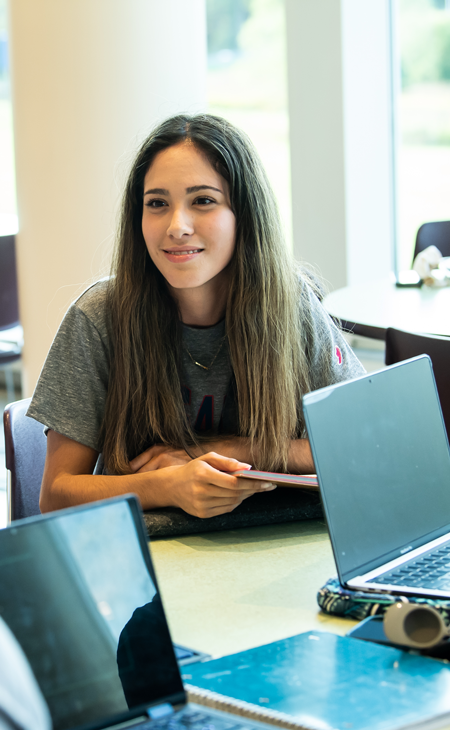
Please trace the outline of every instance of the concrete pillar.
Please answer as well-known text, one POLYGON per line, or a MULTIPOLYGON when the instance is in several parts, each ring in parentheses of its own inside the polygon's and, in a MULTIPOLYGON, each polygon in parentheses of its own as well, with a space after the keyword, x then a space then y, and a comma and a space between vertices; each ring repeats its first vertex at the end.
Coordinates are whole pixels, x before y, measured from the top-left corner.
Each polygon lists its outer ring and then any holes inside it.
POLYGON ((332 288, 384 277, 391 271, 394 234, 392 126, 392 96, 391 92, 389 0, 286 0, 293 226, 294 251, 298 259, 314 264, 332 288))
POLYGON ((87 284, 108 272, 118 201, 123 181, 136 148, 155 123, 178 111, 196 112, 206 109, 206 20, 204 0, 43 0, 9 0, 10 41, 19 231, 17 242, 20 312, 24 333, 23 371, 25 396, 31 394, 50 345, 68 304, 87 284))

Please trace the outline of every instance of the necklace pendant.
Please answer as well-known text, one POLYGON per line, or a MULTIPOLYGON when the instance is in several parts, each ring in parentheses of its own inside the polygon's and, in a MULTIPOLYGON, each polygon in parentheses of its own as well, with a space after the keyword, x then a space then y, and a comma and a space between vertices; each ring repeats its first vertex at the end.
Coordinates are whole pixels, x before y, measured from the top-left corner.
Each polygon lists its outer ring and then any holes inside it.
POLYGON ((212 367, 221 349, 225 339, 225 337, 224 336, 221 340, 219 347, 214 356, 209 366, 206 366, 195 360, 186 345, 184 345, 186 351, 193 364, 206 371, 209 371, 212 367))

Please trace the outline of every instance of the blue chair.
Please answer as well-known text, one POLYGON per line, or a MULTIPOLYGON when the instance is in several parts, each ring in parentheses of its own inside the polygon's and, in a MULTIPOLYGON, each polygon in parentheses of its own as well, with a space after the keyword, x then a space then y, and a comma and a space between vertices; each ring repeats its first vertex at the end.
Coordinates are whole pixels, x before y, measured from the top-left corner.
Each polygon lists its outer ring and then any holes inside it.
POLYGON ((8 404, 4 412, 5 457, 8 480, 7 492, 8 500, 8 522, 31 516, 40 514, 39 503, 39 497, 45 462, 46 452, 46 438, 43 425, 25 415, 31 400, 28 398, 8 404))

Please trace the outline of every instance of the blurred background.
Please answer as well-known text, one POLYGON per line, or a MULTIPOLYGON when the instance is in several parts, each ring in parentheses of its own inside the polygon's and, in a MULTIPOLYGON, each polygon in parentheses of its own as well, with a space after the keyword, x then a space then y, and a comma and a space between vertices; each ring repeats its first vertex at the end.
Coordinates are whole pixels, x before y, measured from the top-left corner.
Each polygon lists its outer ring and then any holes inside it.
MULTIPOLYGON (((397 130, 396 151, 398 170, 397 191, 398 237, 396 242, 399 268, 409 268, 417 229, 423 222, 449 218, 450 176, 450 0, 392 0, 396 49, 395 65, 392 72, 396 85, 396 118, 397 130)), ((260 151, 277 195, 288 242, 292 247, 292 231, 287 74, 286 23, 284 0, 206 0, 208 69, 207 76, 207 105, 210 112, 224 116, 247 131, 260 151)), ((5 216, 10 224, 17 214, 14 160, 12 106, 8 56, 7 0, 0 0, 0 218, 5 226, 5 216)))

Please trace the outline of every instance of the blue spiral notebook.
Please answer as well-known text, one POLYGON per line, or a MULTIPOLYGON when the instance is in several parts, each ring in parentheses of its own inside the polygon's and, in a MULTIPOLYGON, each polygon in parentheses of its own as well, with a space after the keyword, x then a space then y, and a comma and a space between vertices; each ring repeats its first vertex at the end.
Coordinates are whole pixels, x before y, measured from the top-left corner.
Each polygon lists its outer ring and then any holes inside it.
POLYGON ((311 730, 395 730, 412 725, 416 728, 436 728, 450 723, 450 667, 445 663, 396 649, 333 634, 313 631, 236 654, 182 668, 182 676, 190 699, 220 709, 225 709, 284 727, 311 730))

